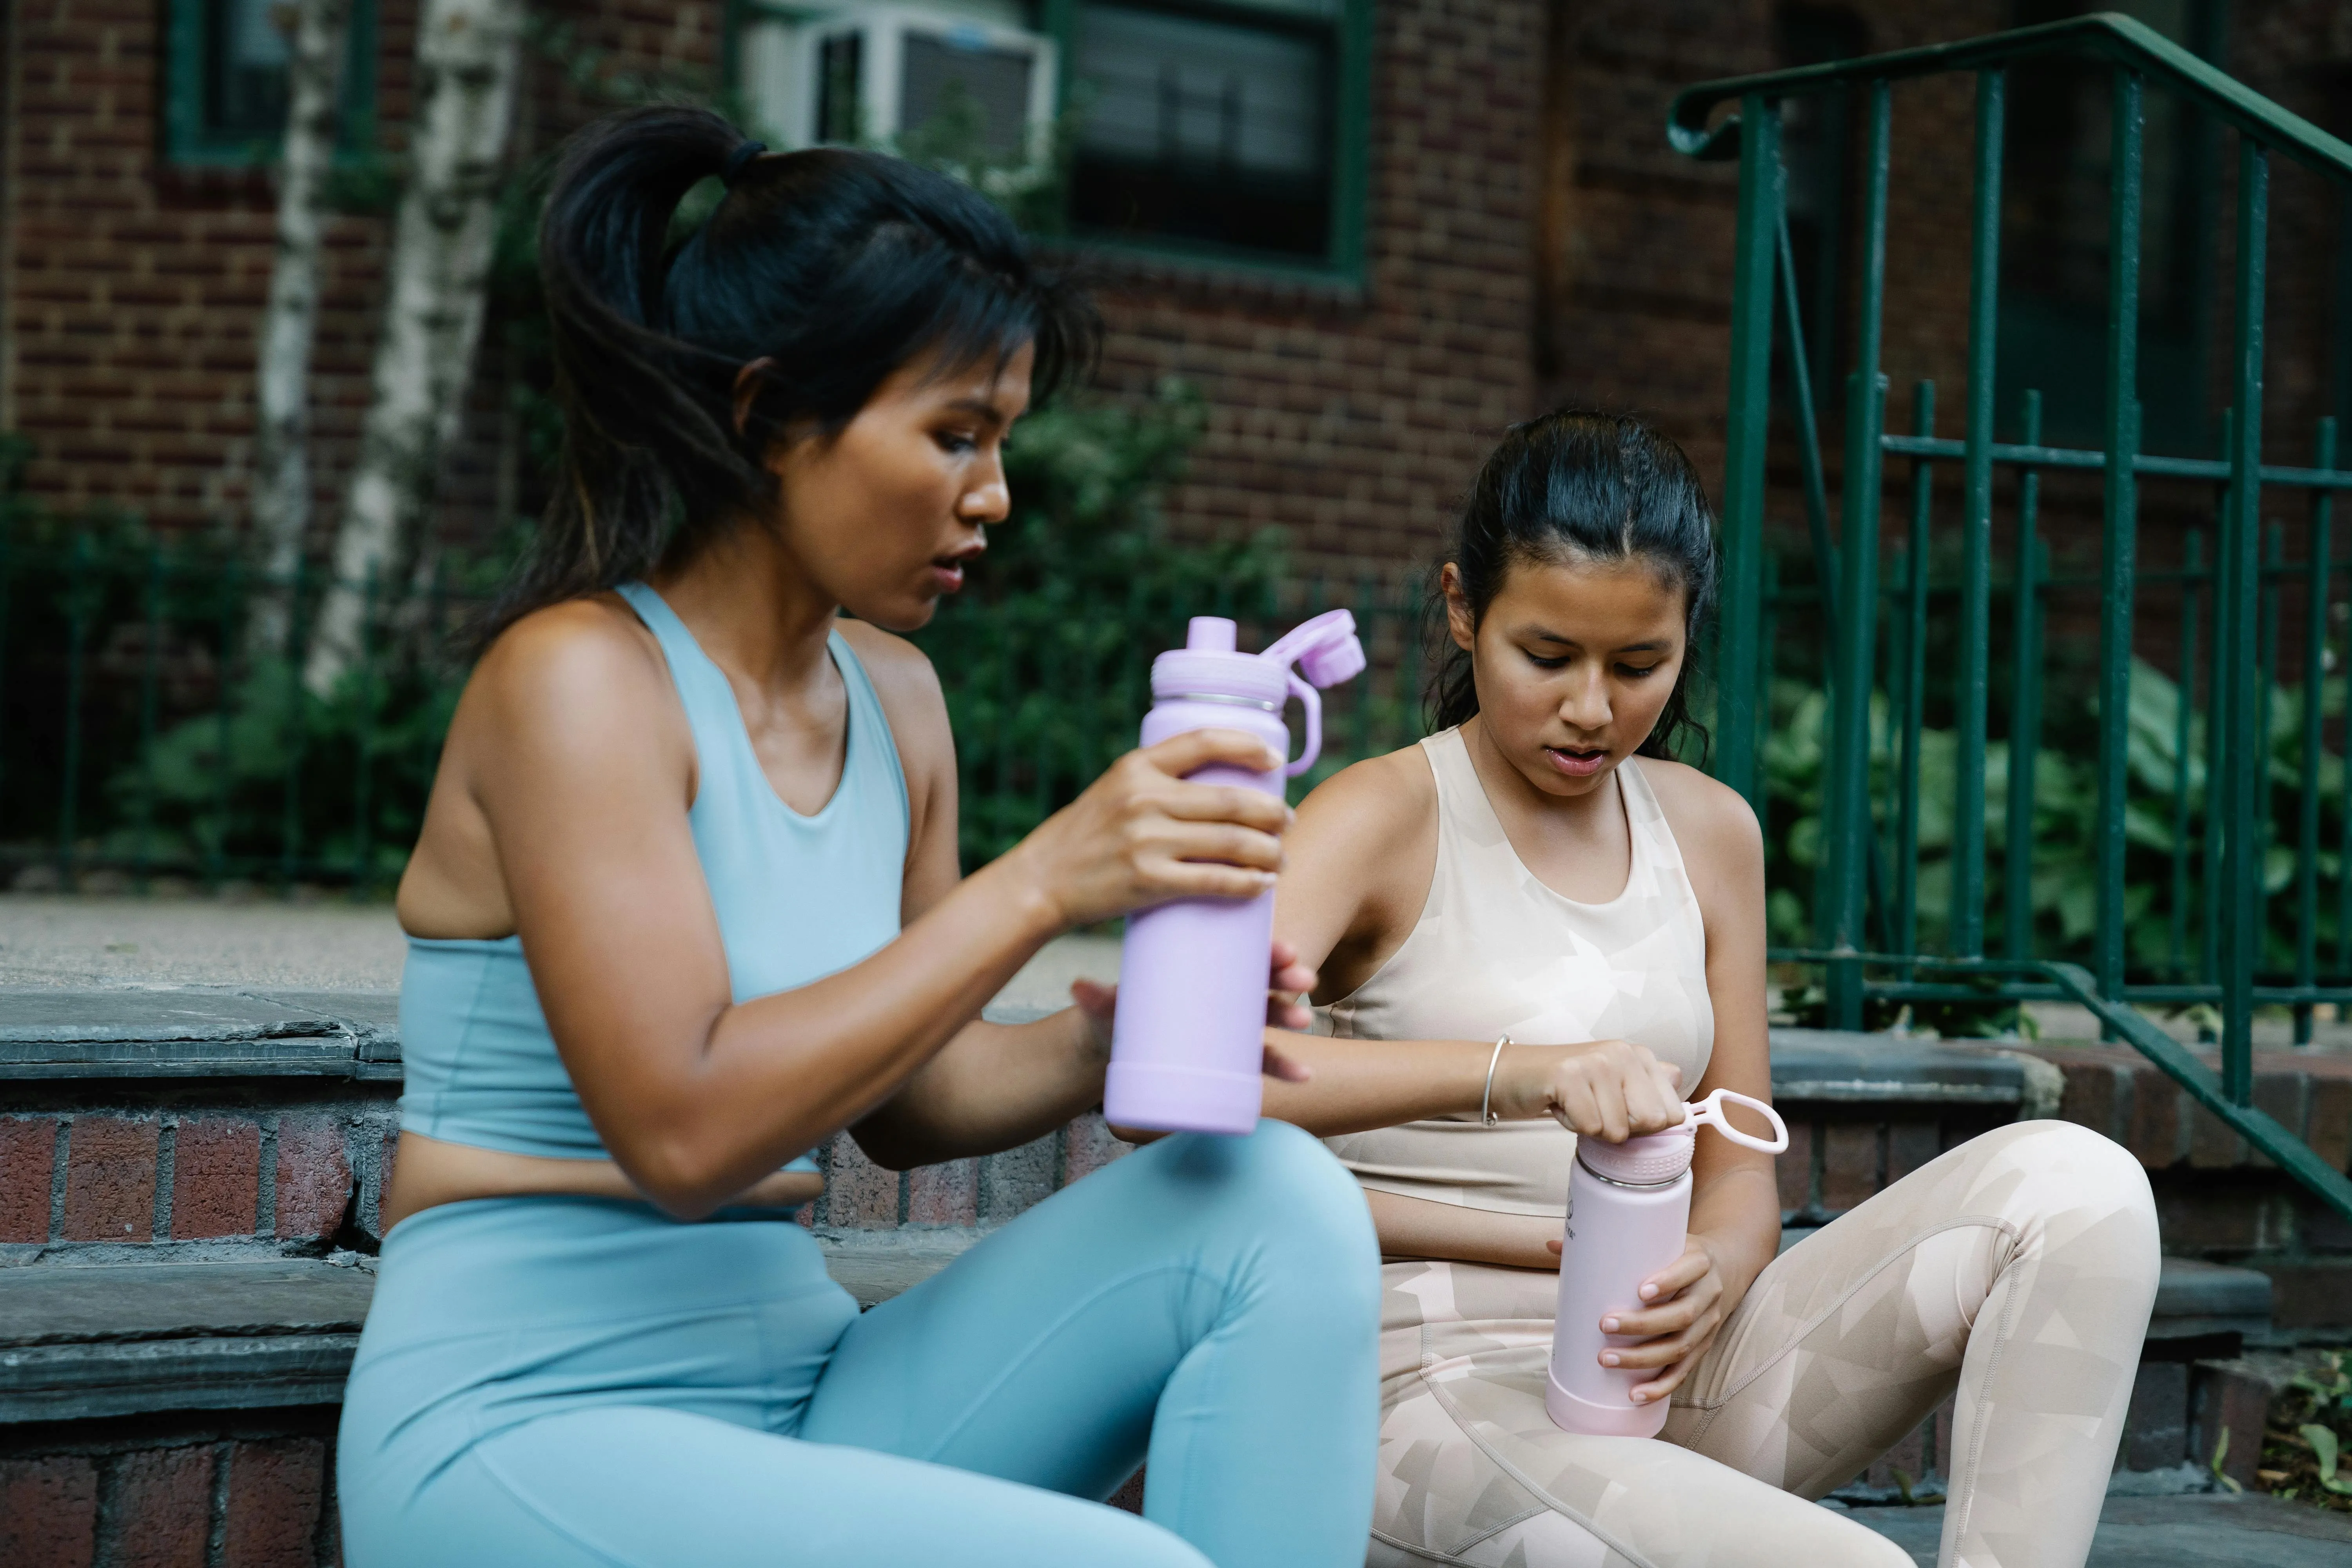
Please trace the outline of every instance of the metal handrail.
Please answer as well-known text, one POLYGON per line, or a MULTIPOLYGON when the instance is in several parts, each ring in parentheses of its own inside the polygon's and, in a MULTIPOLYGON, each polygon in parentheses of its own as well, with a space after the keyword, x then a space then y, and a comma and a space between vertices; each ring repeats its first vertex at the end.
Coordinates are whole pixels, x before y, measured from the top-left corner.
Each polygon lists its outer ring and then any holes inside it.
MULTIPOLYGON (((1786 230, 1780 121, 1785 99, 1853 86, 1863 136, 1857 319, 1848 380, 1837 537, 1830 537, 1819 454, 1804 453, 1804 496, 1830 658, 1817 947, 1772 954, 1822 965, 1830 1022, 1857 1028, 1867 999, 1921 1000, 1944 988, 1912 978, 1920 970, 1980 973, 2006 998, 2070 994, 2339 1213, 2352 1218, 2352 1184, 2252 1104, 2253 1007, 2285 995, 2305 1032, 2315 1002, 2352 1000, 2352 991, 2318 984, 2315 933, 2320 712, 2318 633, 2306 636, 2294 984, 2256 984, 2266 934, 2263 861, 2270 832, 2269 709, 2276 617, 2267 611, 2284 562, 2263 538, 2263 487, 2300 489, 2311 501, 2308 622, 2322 626, 2329 603, 2333 495, 2352 486, 2329 419, 2320 420, 2312 467, 2264 465, 2262 451, 2271 158, 2284 154, 2352 187, 2352 148, 2126 16, 2105 13, 1969 40, 1700 84, 1677 95, 1669 111, 1668 140, 1693 158, 1740 160, 1733 276, 1716 773, 1755 803, 1762 802, 1757 670, 1770 668, 1764 514, 1776 320, 1801 344, 1786 230), (2027 392, 2023 441, 1994 440, 2002 179, 2011 64, 2067 53, 2105 57, 2112 72, 2104 439, 2095 452, 2042 442, 2039 394, 2027 392), (2135 590, 2160 575, 2137 570, 2142 477, 2210 481, 2221 495, 2220 545, 2212 572, 2200 984, 2157 986, 2126 977, 2126 805, 2135 590), (2168 88, 2238 132, 2228 416, 2218 458, 2154 456, 2142 451, 2138 389, 2145 93, 2168 88), (2037 519, 2040 472, 2065 468, 2103 474, 2092 963, 2046 962, 2032 951, 2031 813, 2042 652, 2036 595, 2051 580, 2037 519), (1976 85, 1964 438, 1937 437, 1932 384, 1921 383, 1911 432, 1890 433, 1884 358, 1894 82, 1969 72, 1976 85), (1935 461, 1961 471, 1948 952, 1915 950, 1927 563, 1935 461), (2004 466, 2019 473, 2014 668, 2002 954, 1988 953, 1988 809, 1994 472, 2004 466), (1911 464, 1911 510, 1890 701, 1902 735, 1895 843, 1884 846, 1871 793, 1872 717, 1881 612, 1879 556, 1889 459, 1911 464), (2214 996, 2221 1016, 2218 1075, 2141 1017, 2133 1004, 2190 992, 2214 996), (1864 972, 1891 963, 1901 978, 1873 982, 1864 972), (1738 113, 1708 125, 1717 108, 1736 100, 1738 113), (1892 910, 1882 861, 1892 849, 1892 910)), ((1816 427, 1801 352, 1790 353, 1798 428, 1810 446, 1816 427)), ((2186 865, 2175 850, 2175 911, 2185 897, 2186 865)), ((2202 567, 2183 566, 2184 593, 2202 593, 2202 567)), ((2352 923, 2352 868, 2346 868, 2342 919, 2352 923)), ((2179 784, 2175 823, 2186 823, 2186 782, 2179 784)))
POLYGON ((1668 137, 1676 151, 1703 161, 1728 160, 1739 153, 1739 120, 1737 113, 1710 126, 1707 118, 1717 106, 1752 95, 1774 99, 1827 90, 1857 81, 1893 80, 1984 68, 2053 52, 2100 53, 2179 91, 2242 132, 2259 137, 2323 174, 2352 179, 2352 146, 2273 101, 2132 17, 2111 11, 2029 26, 1964 41, 1922 47, 1696 84, 1677 93, 1669 109, 1668 137))

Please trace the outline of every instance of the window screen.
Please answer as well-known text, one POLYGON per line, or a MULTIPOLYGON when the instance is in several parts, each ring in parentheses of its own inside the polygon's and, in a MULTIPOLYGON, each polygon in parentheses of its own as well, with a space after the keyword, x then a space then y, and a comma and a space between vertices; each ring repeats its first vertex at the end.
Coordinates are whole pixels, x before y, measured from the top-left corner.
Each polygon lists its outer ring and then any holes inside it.
POLYGON ((209 133, 274 139, 284 132, 287 100, 288 40, 271 18, 272 0, 205 0, 205 59, 203 127, 209 133))
POLYGON ((1132 237, 1169 239, 1320 260, 1331 244, 1335 46, 1329 26, 1218 19, 1117 5, 1089 4, 1078 17, 1074 64, 1083 117, 1076 142, 1071 196, 1073 220, 1084 228, 1132 237))
POLYGON ((1029 54, 962 43, 955 37, 910 32, 904 38, 900 93, 900 118, 903 128, 913 132, 941 119, 965 115, 974 118, 981 144, 991 153, 1007 157, 1018 154, 1024 146, 1033 66, 1029 54))

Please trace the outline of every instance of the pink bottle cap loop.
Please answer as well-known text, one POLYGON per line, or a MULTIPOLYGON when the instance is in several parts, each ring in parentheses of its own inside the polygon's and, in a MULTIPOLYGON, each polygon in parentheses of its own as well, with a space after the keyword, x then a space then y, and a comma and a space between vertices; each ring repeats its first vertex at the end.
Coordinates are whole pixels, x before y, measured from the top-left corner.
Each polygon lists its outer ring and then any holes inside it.
POLYGON ((1732 1142, 1755 1151, 1778 1154, 1789 1147, 1789 1132, 1784 1121, 1771 1106, 1760 1100, 1720 1088, 1701 1101, 1690 1105, 1684 1126, 1691 1128, 1694 1134, 1699 1125, 1709 1125, 1732 1142), (1745 1133, 1733 1125, 1722 1107, 1726 1100, 1745 1106, 1763 1115, 1777 1131, 1777 1141, 1768 1141, 1745 1133))

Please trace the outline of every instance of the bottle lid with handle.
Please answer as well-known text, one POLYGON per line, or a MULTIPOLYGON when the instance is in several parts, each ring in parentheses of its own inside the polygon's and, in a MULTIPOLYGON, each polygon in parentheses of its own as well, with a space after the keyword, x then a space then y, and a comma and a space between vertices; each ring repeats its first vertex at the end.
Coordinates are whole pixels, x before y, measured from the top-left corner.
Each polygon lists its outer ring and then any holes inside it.
POLYGON ((1632 1137, 1613 1145, 1588 1136, 1578 1139, 1577 1158, 1597 1175, 1627 1185, 1658 1185, 1675 1181, 1687 1170, 1695 1154, 1696 1136, 1701 1126, 1709 1126, 1734 1143, 1760 1152, 1778 1154, 1788 1147, 1789 1134, 1784 1121, 1769 1103, 1720 1088, 1701 1101, 1685 1106, 1685 1119, 1680 1125, 1658 1133, 1632 1137), (1771 1141, 1746 1133, 1732 1124, 1723 1107, 1727 1100, 1748 1107, 1764 1116, 1775 1130, 1771 1141))
POLYGON ((1186 647, 1160 653, 1152 663, 1151 684, 1154 700, 1194 700, 1246 706, 1278 714, 1288 695, 1299 698, 1306 714, 1306 744, 1301 756, 1285 768, 1294 777, 1311 766, 1319 752, 1321 719, 1318 689, 1352 678, 1365 668, 1366 660, 1350 611, 1339 607, 1301 624, 1258 655, 1236 652, 1237 626, 1230 617, 1197 616, 1189 620, 1186 647), (1290 672, 1294 661, 1302 674, 1290 672))

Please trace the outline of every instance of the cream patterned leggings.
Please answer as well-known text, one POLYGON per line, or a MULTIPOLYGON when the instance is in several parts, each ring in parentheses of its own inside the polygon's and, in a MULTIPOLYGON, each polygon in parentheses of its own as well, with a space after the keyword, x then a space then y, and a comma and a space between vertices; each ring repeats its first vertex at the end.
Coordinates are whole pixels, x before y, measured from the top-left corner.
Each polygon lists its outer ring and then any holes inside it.
POLYGON ((2118 1145, 2070 1123, 2037 1121, 1996 1130, 1941 1156, 1787 1251, 1759 1276, 1694 1373, 1676 1392, 1662 1440, 1567 1436, 1549 1424, 1542 1400, 1557 1281, 1548 1273, 1456 1263, 1391 1263, 1384 1268, 1381 1473, 1369 1563, 1379 1568, 1444 1563, 1511 1568, 1910 1568, 1908 1553, 1814 1500, 1856 1475, 1958 1390, 1940 1564, 1948 1568, 2080 1568, 2087 1553, 2123 1423, 2159 1268, 2156 1215, 2146 1175, 2118 1145))

